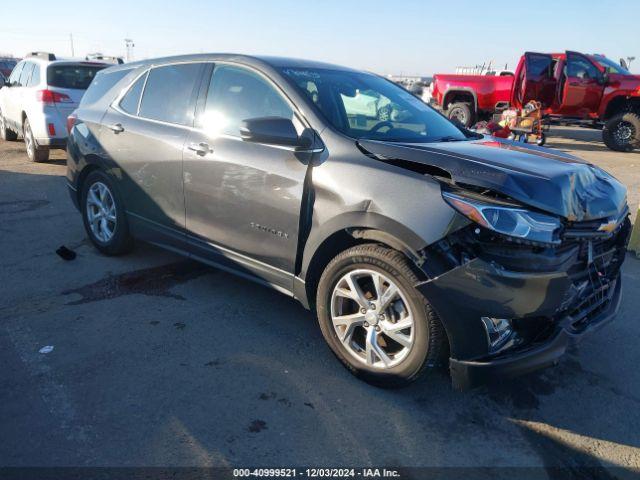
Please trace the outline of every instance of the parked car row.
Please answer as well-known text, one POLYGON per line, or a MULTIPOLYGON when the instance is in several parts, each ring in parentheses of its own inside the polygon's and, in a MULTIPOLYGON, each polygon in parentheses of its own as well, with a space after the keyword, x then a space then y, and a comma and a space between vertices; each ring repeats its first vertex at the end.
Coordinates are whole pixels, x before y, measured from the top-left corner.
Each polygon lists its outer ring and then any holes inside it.
POLYGON ((16 65, 0 90, 0 137, 4 140, 16 140, 20 135, 24 139, 28 157, 33 161, 38 162, 47 161, 50 148, 66 148, 67 133, 66 124, 67 117, 77 108, 83 95, 98 71, 111 64, 98 61, 83 61, 58 59, 51 53, 35 52, 28 55, 16 65))

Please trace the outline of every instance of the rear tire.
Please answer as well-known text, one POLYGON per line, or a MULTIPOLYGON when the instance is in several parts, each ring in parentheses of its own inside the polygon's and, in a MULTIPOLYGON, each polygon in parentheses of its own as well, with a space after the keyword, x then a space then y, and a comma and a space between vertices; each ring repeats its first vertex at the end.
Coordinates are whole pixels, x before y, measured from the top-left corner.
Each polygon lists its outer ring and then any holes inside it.
POLYGON ((350 372, 367 382, 380 387, 391 388, 403 387, 417 379, 424 371, 426 367, 439 365, 447 352, 446 335, 441 322, 429 303, 414 286, 419 281, 405 256, 399 252, 379 245, 367 244, 351 248, 336 256, 327 266, 320 279, 317 295, 317 314, 322 334, 336 356, 350 372), (363 295, 355 294, 361 301, 354 301, 350 296, 356 289, 363 295), (389 300, 385 301, 387 294, 397 292, 388 296, 389 300), (358 286, 350 288, 354 281, 358 286))
POLYGON ((626 112, 615 115, 606 122, 603 131, 603 140, 606 146, 614 151, 627 152, 631 151, 636 148, 640 147, 640 115, 630 112, 626 112))
POLYGON ((457 119, 465 128, 469 128, 471 126, 475 123, 475 112, 471 104, 466 102, 458 102, 450 105, 447 111, 447 117, 451 120, 457 119))
POLYGON ((129 252, 133 247, 133 239, 130 235, 126 216, 122 200, 109 176, 100 170, 95 170, 88 175, 81 187, 81 210, 85 229, 89 238, 96 248, 104 254, 111 256, 121 255, 129 252))
POLYGON ((7 141, 13 141, 17 140, 17 133, 7 128, 6 122, 0 110, 0 139, 7 141))
POLYGON ((49 157, 49 147, 39 147, 33 135, 28 118, 25 118, 23 128, 23 132, 25 143, 28 158, 32 161, 38 163, 47 161, 49 157))

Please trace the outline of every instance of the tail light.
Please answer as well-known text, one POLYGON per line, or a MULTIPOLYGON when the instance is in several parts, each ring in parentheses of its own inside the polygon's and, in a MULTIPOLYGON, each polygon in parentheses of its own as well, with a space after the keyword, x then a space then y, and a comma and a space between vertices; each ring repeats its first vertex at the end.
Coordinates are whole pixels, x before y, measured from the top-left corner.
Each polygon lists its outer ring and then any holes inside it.
POLYGON ((76 113, 74 112, 67 117, 66 126, 68 133, 70 133, 73 127, 76 123, 78 118, 76 113))
POLYGON ((36 101, 44 103, 48 105, 53 105, 57 103, 73 103, 72 99, 68 95, 61 93, 49 90, 40 90, 36 92, 36 101))

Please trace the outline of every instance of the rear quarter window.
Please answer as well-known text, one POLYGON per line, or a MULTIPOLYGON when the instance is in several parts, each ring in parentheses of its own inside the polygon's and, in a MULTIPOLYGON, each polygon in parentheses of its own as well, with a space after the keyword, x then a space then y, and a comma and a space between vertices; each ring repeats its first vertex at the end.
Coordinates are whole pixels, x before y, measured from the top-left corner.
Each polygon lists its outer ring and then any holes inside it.
POLYGON ((60 65, 54 64, 47 67, 47 84, 52 87, 85 90, 88 88, 92 81, 99 71, 105 68, 105 66, 81 65, 70 65, 66 64, 60 65))
POLYGON ((80 104, 82 106, 90 105, 98 101, 122 79, 131 72, 131 69, 123 69, 114 71, 104 70, 97 73, 83 97, 80 104))

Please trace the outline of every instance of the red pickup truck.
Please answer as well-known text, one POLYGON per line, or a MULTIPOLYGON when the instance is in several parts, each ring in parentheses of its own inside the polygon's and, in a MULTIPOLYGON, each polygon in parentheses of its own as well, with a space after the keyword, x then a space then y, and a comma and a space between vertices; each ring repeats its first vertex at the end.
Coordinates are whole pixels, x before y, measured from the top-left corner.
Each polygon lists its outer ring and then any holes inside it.
POLYGON ((496 112, 508 107, 520 108, 532 99, 542 102, 545 115, 553 119, 568 120, 599 125, 603 125, 603 140, 608 147, 620 151, 629 151, 640 146, 640 76, 631 74, 626 68, 601 55, 587 55, 576 52, 568 52, 551 54, 527 52, 521 58, 514 76, 489 76, 436 74, 432 86, 432 103, 444 110, 449 118, 456 119, 466 126, 470 126, 482 115, 496 112))

